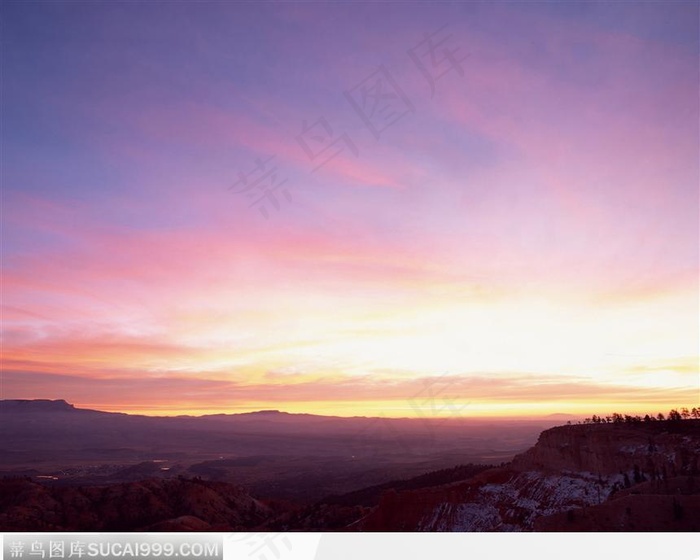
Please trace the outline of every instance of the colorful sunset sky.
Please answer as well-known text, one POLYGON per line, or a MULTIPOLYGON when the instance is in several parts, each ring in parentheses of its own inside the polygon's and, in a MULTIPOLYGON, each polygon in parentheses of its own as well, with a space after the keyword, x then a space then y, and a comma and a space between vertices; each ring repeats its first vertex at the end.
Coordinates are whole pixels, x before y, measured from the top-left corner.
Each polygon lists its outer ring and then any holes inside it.
POLYGON ((698 299, 699 69, 698 2, 437 3, 35 2, 4 2, 2 27, 2 399, 62 398, 80 407, 145 414, 199 414, 267 409, 345 416, 497 416, 664 411, 700 403, 698 299))

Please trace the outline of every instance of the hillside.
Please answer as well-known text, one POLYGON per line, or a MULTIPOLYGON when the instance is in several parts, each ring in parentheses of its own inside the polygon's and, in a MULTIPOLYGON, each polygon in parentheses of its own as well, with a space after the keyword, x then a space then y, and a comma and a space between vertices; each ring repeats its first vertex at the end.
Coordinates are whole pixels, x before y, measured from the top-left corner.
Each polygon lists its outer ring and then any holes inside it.
POLYGON ((575 425, 553 428, 542 433, 536 445, 503 467, 485 471, 467 481, 414 491, 386 493, 377 508, 357 524, 357 530, 384 531, 504 531, 539 530, 700 530, 700 481, 696 482, 700 449, 700 420, 685 420, 681 422, 658 422, 630 425, 623 424, 575 425))
POLYGON ((156 478, 197 477, 245 486, 252 495, 267 499, 289 500, 311 504, 329 494, 341 494, 398 479, 406 479, 432 471, 469 463, 496 464, 509 460, 532 445, 542 430, 553 425, 553 421, 545 419, 524 421, 457 418, 448 419, 340 417, 294 414, 272 410, 238 414, 217 414, 204 416, 152 417, 83 409, 61 400, 0 400, 0 423, 3 429, 0 444, 0 476, 28 476, 57 485, 102 485, 156 478))
MULTIPOLYGON (((425 426, 399 419, 389 424, 393 440, 384 433, 365 430, 381 419, 320 417, 272 412, 205 417, 151 418, 84 410, 62 401, 3 401, 0 407, 4 432, 0 460, 11 466, 21 454, 25 477, 14 471, 0 481, 0 531, 197 530, 482 531, 700 531, 700 419, 634 420, 559 426, 541 431, 536 443, 507 462, 462 460, 475 456, 473 446, 520 442, 536 425, 460 423, 446 424, 434 439, 426 439, 425 426), (57 468, 72 455, 73 465, 57 468), (24 463, 31 454, 43 458, 24 463), (489 433, 499 438, 483 443, 489 433)), ((492 450, 483 456, 499 457, 492 450)))
POLYGON ((113 485, 88 487, 53 487, 40 484, 25 478, 7 478, 0 481, 0 531, 203 531, 207 530, 226 531, 251 529, 275 512, 268 506, 253 498, 240 488, 230 484, 197 480, 151 480, 113 485))

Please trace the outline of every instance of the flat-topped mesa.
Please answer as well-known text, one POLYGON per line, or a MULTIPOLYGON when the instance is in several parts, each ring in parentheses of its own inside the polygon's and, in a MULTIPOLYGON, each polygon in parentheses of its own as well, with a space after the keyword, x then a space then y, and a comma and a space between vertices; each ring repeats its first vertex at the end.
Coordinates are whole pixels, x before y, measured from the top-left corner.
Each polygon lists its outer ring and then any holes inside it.
POLYGON ((518 471, 533 470, 584 471, 605 475, 627 471, 636 463, 641 469, 653 465, 675 466, 679 472, 688 466, 689 454, 700 452, 700 421, 687 420, 677 423, 658 422, 631 425, 625 424, 571 425, 556 427, 542 432, 536 445, 513 459, 512 467, 518 471))
POLYGON ((39 412, 51 412, 76 411, 75 406, 62 399, 53 400, 47 399, 8 399, 6 400, 0 400, 0 414, 6 412, 30 412, 34 413, 39 412))

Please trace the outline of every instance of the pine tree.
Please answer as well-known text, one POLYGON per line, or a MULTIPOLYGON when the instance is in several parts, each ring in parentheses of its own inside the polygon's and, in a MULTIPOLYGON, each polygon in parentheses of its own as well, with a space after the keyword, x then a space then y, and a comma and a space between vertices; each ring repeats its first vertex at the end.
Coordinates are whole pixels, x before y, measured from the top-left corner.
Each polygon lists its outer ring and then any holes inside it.
POLYGON ((668 420, 673 421, 678 421, 682 420, 681 412, 680 414, 676 409, 672 409, 668 414, 668 420))

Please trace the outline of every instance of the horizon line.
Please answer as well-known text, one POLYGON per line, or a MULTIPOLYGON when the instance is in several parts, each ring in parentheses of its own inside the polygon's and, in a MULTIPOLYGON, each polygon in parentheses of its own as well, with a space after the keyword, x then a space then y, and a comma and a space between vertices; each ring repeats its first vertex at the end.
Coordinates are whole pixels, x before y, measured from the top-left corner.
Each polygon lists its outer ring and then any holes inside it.
MULTIPOLYGON (((310 416, 327 418, 360 419, 408 420, 452 422, 458 421, 553 420, 559 418, 563 421, 581 421, 591 416, 591 414, 558 412, 550 413, 490 414, 474 415, 468 416, 460 414, 446 415, 434 415, 416 414, 412 416, 393 416, 383 415, 377 416, 365 415, 321 414, 310 412, 301 412, 285 410, 277 408, 251 408, 247 410, 234 412, 229 409, 216 409, 212 411, 206 411, 200 408, 187 411, 176 411, 171 413, 151 408, 146 408, 142 411, 136 411, 122 408, 104 407, 87 403, 73 403, 63 398, 1 398, 0 403, 11 402, 21 402, 34 403, 38 402, 55 403, 63 403, 76 410, 92 411, 97 412, 154 418, 201 418, 211 416, 235 416, 257 414, 282 414, 292 416, 310 416)), ((652 412, 648 411, 596 413, 592 416, 605 417, 615 414, 634 416, 641 416, 648 415, 656 418, 659 412, 666 415, 669 411, 658 411, 652 412)), ((689 409, 693 406, 678 405, 672 406, 669 410, 689 409)))

